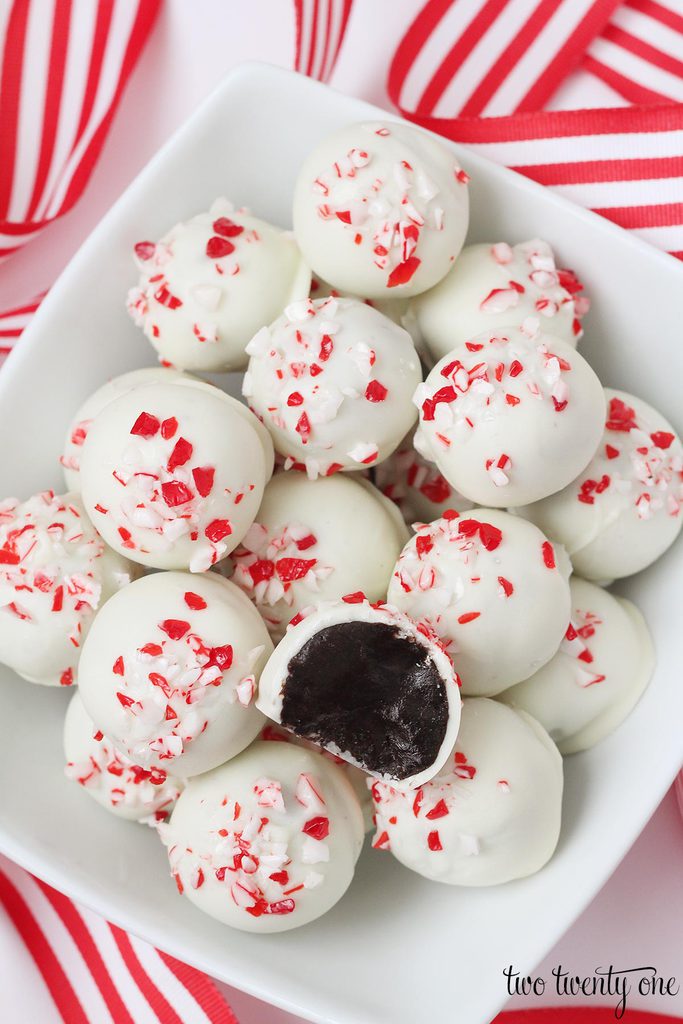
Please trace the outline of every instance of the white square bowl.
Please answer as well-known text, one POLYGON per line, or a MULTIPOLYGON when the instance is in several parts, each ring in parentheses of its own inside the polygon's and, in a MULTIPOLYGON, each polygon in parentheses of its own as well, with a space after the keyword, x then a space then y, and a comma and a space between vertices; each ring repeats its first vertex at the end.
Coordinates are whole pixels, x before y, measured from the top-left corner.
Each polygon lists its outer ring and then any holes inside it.
MULTIPOLYGON (((112 818, 62 777, 61 726, 66 694, 23 683, 0 666, 0 850, 54 886, 172 954, 237 987, 309 1019, 334 1024, 420 1024, 448 1019, 463 1024, 487 1024, 506 999, 502 971, 511 962, 525 974, 534 967, 605 882, 647 821, 683 761, 683 690, 680 673, 682 544, 664 559, 620 588, 640 605, 654 634, 659 663, 653 683, 625 725, 595 749, 567 760, 564 824, 558 853, 544 870, 530 879, 484 890, 454 889, 430 883, 400 867, 389 855, 366 850, 348 896, 322 920, 292 933, 262 937, 230 930, 205 917, 175 893, 162 848, 151 831, 112 818)), ((226 195, 276 223, 288 225, 293 184, 301 159, 322 136, 347 122, 388 116, 375 108, 292 74, 261 65, 246 65, 234 71, 138 177, 95 230, 50 293, 0 377, 0 493, 24 497, 48 486, 63 487, 56 461, 67 424, 82 399, 109 376, 152 361, 151 349, 124 312, 124 296, 134 277, 130 247, 139 238, 160 236, 170 224, 208 206, 217 195, 226 195)), ((587 283, 594 304, 582 349, 606 384, 632 391, 659 408, 681 431, 683 268, 676 261, 523 178, 453 146, 472 176, 470 241, 545 237, 556 247, 562 265, 574 267, 587 283)))

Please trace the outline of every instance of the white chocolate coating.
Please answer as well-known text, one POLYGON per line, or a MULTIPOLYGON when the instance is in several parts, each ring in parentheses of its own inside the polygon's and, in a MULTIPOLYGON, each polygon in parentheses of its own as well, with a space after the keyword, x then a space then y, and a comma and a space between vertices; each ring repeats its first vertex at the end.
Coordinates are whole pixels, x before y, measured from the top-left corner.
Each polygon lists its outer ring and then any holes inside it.
POLYGON ((526 504, 558 491, 576 477, 591 460, 601 436, 605 407, 604 393, 597 376, 579 353, 557 338, 536 333, 535 324, 521 329, 506 329, 504 333, 487 332, 453 350, 431 370, 425 383, 418 388, 413 399, 420 411, 420 422, 414 444, 425 457, 433 460, 452 486, 475 503, 497 507, 511 507, 526 504))
POLYGON ((261 327, 275 319, 289 302, 307 297, 311 277, 292 236, 242 210, 236 210, 226 199, 219 199, 207 211, 173 227, 159 243, 141 242, 134 247, 140 274, 139 284, 128 295, 128 310, 163 359, 177 368, 201 371, 242 370, 246 365, 245 345, 261 327))
MULTIPOLYGON (((400 634, 416 642, 423 648, 444 682, 448 708, 448 717, 445 735, 433 764, 419 773, 401 780, 391 779, 386 775, 372 770, 369 764, 362 765, 347 751, 341 750, 334 743, 324 744, 327 750, 376 778, 390 783, 398 789, 410 789, 422 784, 438 772, 448 756, 457 735, 460 718, 460 681, 443 646, 427 624, 417 623, 391 605, 371 606, 361 593, 352 593, 340 602, 319 605, 316 609, 291 624, 264 668, 259 685, 257 707, 274 722, 282 724, 283 693, 289 670, 289 662, 313 636, 326 627, 340 623, 365 622, 395 626, 400 634)), ((363 686, 363 679, 358 679, 355 684, 363 686)))
POLYGON ((76 682, 81 647, 97 611, 107 600, 136 575, 137 567, 107 546, 92 526, 77 495, 55 496, 52 491, 44 491, 23 502, 10 498, 0 502, 0 660, 28 681, 48 685, 70 685, 76 682))
POLYGON ((413 445, 413 436, 409 435, 393 454, 375 469, 375 483, 384 495, 397 505, 406 523, 411 526, 415 523, 430 523, 440 518, 446 510, 454 510, 462 514, 473 507, 472 503, 451 486, 434 464, 423 458, 413 445))
POLYGON ((293 615, 322 601, 338 600, 355 589, 361 589, 372 602, 384 598, 394 563, 408 535, 402 520, 398 523, 387 500, 369 482, 340 474, 310 482, 301 472, 277 473, 266 487, 263 501, 255 521, 231 557, 234 568, 232 579, 254 602, 273 637, 280 639, 293 615))
POLYGON ((80 454, 92 422, 97 415, 113 400, 135 387, 150 383, 175 381, 187 376, 172 368, 157 366, 131 371, 109 380, 88 397, 75 414, 68 428, 60 458, 68 490, 80 492, 80 454))
POLYGON ((355 796, 343 773, 331 762, 306 749, 290 744, 256 742, 239 756, 211 772, 191 780, 178 801, 168 825, 161 826, 160 831, 179 890, 202 911, 228 925, 246 931, 272 933, 299 927, 323 915, 341 898, 351 882, 363 840, 362 816, 355 796))
POLYGON ((571 611, 569 581, 571 566, 562 548, 553 546, 537 527, 501 510, 475 509, 461 517, 444 518, 418 528, 401 553, 389 586, 388 600, 414 619, 426 621, 445 643, 460 677, 463 695, 492 696, 532 674, 554 656, 567 629, 571 611))
POLYGON ((620 598, 593 584, 575 577, 571 580, 572 610, 571 624, 557 654, 533 676, 500 694, 500 699, 510 706, 528 713, 540 722, 564 755, 590 748, 617 728, 629 714, 648 685, 655 663, 654 649, 648 628, 640 612, 630 601, 620 598))
POLYGON ((285 469, 293 463, 304 467, 311 479, 340 470, 360 470, 378 463, 392 452, 416 420, 411 398, 421 378, 419 359, 407 332, 373 308, 355 299, 328 298, 293 304, 271 327, 262 329, 249 344, 250 361, 243 387, 245 397, 272 435, 276 450, 286 457, 285 469))
POLYGON ((561 756, 543 728, 531 717, 488 699, 471 698, 463 701, 462 722, 455 749, 438 775, 415 792, 403 793, 377 782, 373 788, 377 828, 373 847, 390 851, 402 864, 426 878, 452 885, 479 886, 496 885, 533 874, 545 865, 555 850, 560 831, 563 772, 561 756))
POLYGON ((99 804, 114 814, 125 819, 154 825, 168 817, 183 787, 183 783, 154 769, 145 769, 135 765, 115 748, 94 724, 85 709, 80 694, 77 690, 71 699, 65 718, 63 739, 66 759, 65 774, 71 780, 79 784, 99 804))
POLYGON ((187 379, 170 383, 145 385, 130 391, 109 403, 92 424, 81 453, 82 496, 90 518, 111 546, 142 564, 158 568, 204 571, 228 554, 240 542, 254 518, 272 470, 272 448, 263 427, 243 405, 212 386, 187 379))
POLYGON ((512 246, 506 243, 467 245, 445 278, 434 288, 412 300, 409 311, 419 334, 435 362, 479 334, 521 326, 528 317, 537 317, 548 332, 574 347, 582 334, 580 318, 588 309, 588 300, 578 294, 583 287, 571 271, 557 270, 552 249, 547 242, 535 239, 512 246))
POLYGON ((355 123, 324 139, 304 161, 295 186, 293 216, 296 239, 313 270, 337 289, 372 299, 415 295, 431 287, 444 277, 462 248, 469 220, 468 177, 446 147, 427 134, 402 124, 390 123, 355 123))
POLYGON ((238 588, 213 572, 198 576, 170 571, 143 577, 116 596, 97 618, 81 658, 80 691, 85 708, 99 729, 134 763, 144 768, 157 767, 182 778, 209 770, 243 750, 259 732, 264 720, 253 704, 261 668, 273 649, 266 628, 252 604, 238 588))
POLYGON ((577 573, 590 580, 601 582, 623 577, 640 571, 659 558, 676 539, 683 523, 683 448, 671 425, 660 413, 633 395, 605 388, 608 407, 603 436, 593 458, 580 475, 560 492, 519 511, 567 548, 577 573))

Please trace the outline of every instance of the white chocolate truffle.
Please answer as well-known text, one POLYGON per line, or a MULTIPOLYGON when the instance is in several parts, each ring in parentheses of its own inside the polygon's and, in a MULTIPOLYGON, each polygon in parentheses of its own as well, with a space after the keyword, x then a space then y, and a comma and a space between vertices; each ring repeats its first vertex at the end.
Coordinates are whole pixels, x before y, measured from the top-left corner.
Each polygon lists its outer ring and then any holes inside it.
POLYGON ((370 604, 359 591, 343 598, 341 602, 325 604, 292 623, 265 667, 261 678, 257 706, 270 718, 302 738, 310 740, 362 770, 401 789, 416 787, 436 774, 448 756, 457 735, 461 702, 458 678, 444 647, 427 624, 416 622, 388 604, 370 604))
POLYGON ((354 589, 361 589, 372 602, 384 598, 395 561, 408 536, 405 526, 386 499, 369 482, 340 474, 312 482, 299 472, 277 474, 267 485, 257 517, 231 558, 234 568, 233 581, 253 600, 273 637, 281 638, 290 620, 301 611, 322 601, 339 600, 354 589))
POLYGON ((183 788, 183 783, 154 768, 145 769, 134 764, 113 745, 94 724, 84 708, 80 693, 76 691, 70 701, 64 724, 64 748, 66 759, 65 773, 68 779, 78 783, 99 804, 116 815, 125 819, 153 824, 166 820, 183 788))
POLYGON ((664 553, 677 538, 683 522, 683 448, 671 425, 660 413, 635 396, 606 388, 607 407, 604 434, 591 461, 581 474, 562 491, 519 511, 566 547, 576 572, 587 579, 602 582, 631 575, 647 567, 664 553))
POLYGON ((91 425, 81 455, 82 498, 93 523, 112 547, 139 563, 157 568, 205 571, 225 556, 239 543, 256 516, 266 482, 272 473, 272 448, 261 423, 240 403, 210 385, 190 380, 140 386, 109 403, 91 425))
POLYGON ((93 420, 111 401, 134 388, 148 383, 169 382, 185 378, 184 374, 172 368, 156 366, 132 371, 109 380, 95 391, 81 406, 73 418, 67 431, 60 460, 67 486, 70 491, 80 492, 80 457, 82 448, 93 420))
POLYGON ((319 755, 332 761, 344 774, 350 783, 357 798, 363 815, 364 828, 366 833, 373 830, 374 825, 373 818, 374 810, 370 786, 374 780, 365 772, 334 754, 312 742, 301 738, 272 722, 268 722, 259 735, 259 739, 264 741, 289 742, 313 751, 319 755))
POLYGON ((390 123, 354 123, 323 140, 304 161, 296 182, 292 217, 296 239, 314 272, 340 290, 372 299, 415 295, 431 287, 445 276, 463 246, 469 220, 468 177, 447 147, 428 135, 405 125, 390 123))
POLYGON ((183 778, 211 769, 239 753, 255 738, 264 722, 254 703, 260 670, 273 648, 264 625, 252 604, 238 588, 213 572, 197 576, 176 571, 145 576, 115 596, 97 617, 83 651, 79 684, 84 706, 98 728, 137 766, 161 769, 183 778))
POLYGON ((388 600, 414 619, 427 622, 445 644, 459 674, 463 695, 492 696, 532 674, 555 654, 566 631, 571 611, 569 581, 571 566, 562 548, 553 546, 541 532, 531 524, 502 510, 477 509, 459 518, 454 512, 430 524, 418 526, 417 532, 403 548, 389 587, 388 600))
POLYGON ((580 318, 588 309, 588 300, 580 294, 583 286, 571 271, 557 269, 551 247, 546 242, 536 239, 513 246, 506 243, 470 245, 464 248, 450 272, 437 286, 411 301, 410 313, 418 334, 435 362, 479 334, 521 326, 528 317, 538 317, 549 333, 574 347, 582 334, 580 318))
POLYGON ((632 710, 650 681, 655 661, 651 637, 641 613, 631 602, 616 596, 593 584, 575 577, 571 581, 572 611, 571 623, 557 654, 533 676, 500 694, 500 699, 516 709, 527 712, 540 722, 564 755, 590 748, 617 728, 632 710))
POLYGON ((191 780, 177 803, 169 824, 160 827, 178 889, 202 911, 226 924, 245 931, 270 933, 290 930, 315 920, 334 906, 350 885, 363 841, 363 821, 358 802, 345 776, 334 764, 311 751, 293 745, 257 742, 236 758, 213 771, 191 780))
POLYGON ((410 526, 416 523, 430 523, 442 516, 445 511, 452 510, 462 513, 471 509, 474 504, 452 487, 434 464, 423 458, 413 445, 413 435, 404 439, 396 451, 375 469, 375 482, 380 491, 398 506, 406 523, 410 526))
POLYGON ((218 199, 207 211, 173 227, 158 244, 146 240, 135 245, 135 254, 140 273, 140 283, 128 293, 128 310, 164 361, 178 368, 201 371, 243 370, 246 365, 245 345, 258 329, 275 319, 288 303, 307 297, 311 275, 292 236, 242 210, 236 210, 226 199, 218 199))
POLYGON ((44 491, 22 503, 11 497, 0 502, 0 660, 24 678, 35 683, 67 686, 76 682, 81 647, 98 609, 115 593, 136 575, 137 567, 106 546, 91 524, 77 495, 56 496, 52 491, 44 491))
POLYGON ((249 344, 250 363, 242 388, 246 399, 271 433, 276 450, 286 457, 285 469, 293 464, 304 467, 311 479, 341 470, 359 470, 376 464, 391 454, 416 420, 411 398, 421 378, 419 359, 407 332, 367 304, 354 299, 327 298, 294 304, 269 328, 262 329, 249 344))
POLYGON ((488 699, 470 698, 463 702, 461 727, 455 749, 438 775, 415 792, 401 793, 379 782, 373 786, 377 829, 373 847, 390 851, 402 864, 428 879, 452 885, 473 886, 496 885, 533 874, 545 865, 555 850, 560 831, 563 778, 562 756, 541 726, 529 716, 488 699))
POLYGON ((414 400, 420 411, 420 422, 414 444, 425 457, 433 460, 452 486, 475 503, 497 507, 513 507, 543 498, 563 488, 586 467, 598 446, 604 421, 605 397, 597 376, 579 353, 557 338, 540 334, 528 328, 485 333, 453 350, 432 369, 425 383, 417 389, 414 400))

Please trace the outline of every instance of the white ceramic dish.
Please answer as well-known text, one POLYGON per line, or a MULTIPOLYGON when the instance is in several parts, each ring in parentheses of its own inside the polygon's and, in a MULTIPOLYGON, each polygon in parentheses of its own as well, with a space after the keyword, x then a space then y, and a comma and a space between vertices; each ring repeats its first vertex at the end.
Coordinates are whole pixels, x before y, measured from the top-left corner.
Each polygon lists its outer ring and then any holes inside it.
MULTIPOLYGON (((354 885, 339 905, 319 922, 289 934, 261 937, 232 931, 201 915, 174 891, 163 849, 150 831, 109 817, 62 776, 61 721, 67 694, 21 683, 6 670, 0 670, 0 709, 3 725, 0 749, 0 850, 58 888, 176 956, 236 986, 312 1020, 337 1024, 420 1024, 448 1019, 463 1024, 486 1024, 506 999, 501 970, 510 963, 525 973, 537 963, 599 889, 642 829, 683 761, 683 688, 680 684, 680 618, 683 544, 622 588, 639 603, 653 630, 658 656, 657 677, 629 720, 598 748, 567 761, 564 827, 559 849, 550 866, 531 879, 488 890, 456 890, 429 883, 401 868, 389 855, 365 850, 354 885)), ((159 236, 168 225, 225 194, 266 218, 287 225, 293 181, 303 156, 322 135, 350 121, 381 116, 378 110, 292 74, 249 64, 234 72, 139 176, 90 237, 50 293, 18 349, 0 376, 0 493, 24 496, 50 485, 62 486, 56 461, 65 427, 82 398, 110 375, 153 361, 150 348, 125 313, 123 298, 134 276, 130 252, 133 241, 159 236)), ((459 159, 472 175, 472 241, 546 237, 587 282, 594 304, 582 350, 607 384, 637 392, 681 427, 683 269, 676 261, 530 182, 463 151, 459 159)))

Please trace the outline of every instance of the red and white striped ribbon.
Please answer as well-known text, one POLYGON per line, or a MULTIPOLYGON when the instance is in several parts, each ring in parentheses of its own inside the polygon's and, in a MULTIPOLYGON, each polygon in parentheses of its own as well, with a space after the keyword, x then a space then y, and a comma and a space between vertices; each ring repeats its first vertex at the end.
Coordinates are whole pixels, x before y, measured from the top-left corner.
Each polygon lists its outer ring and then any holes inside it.
POLYGON ((346 30, 353 0, 294 0, 296 24, 295 70, 324 82, 328 81, 336 63, 346 30))

